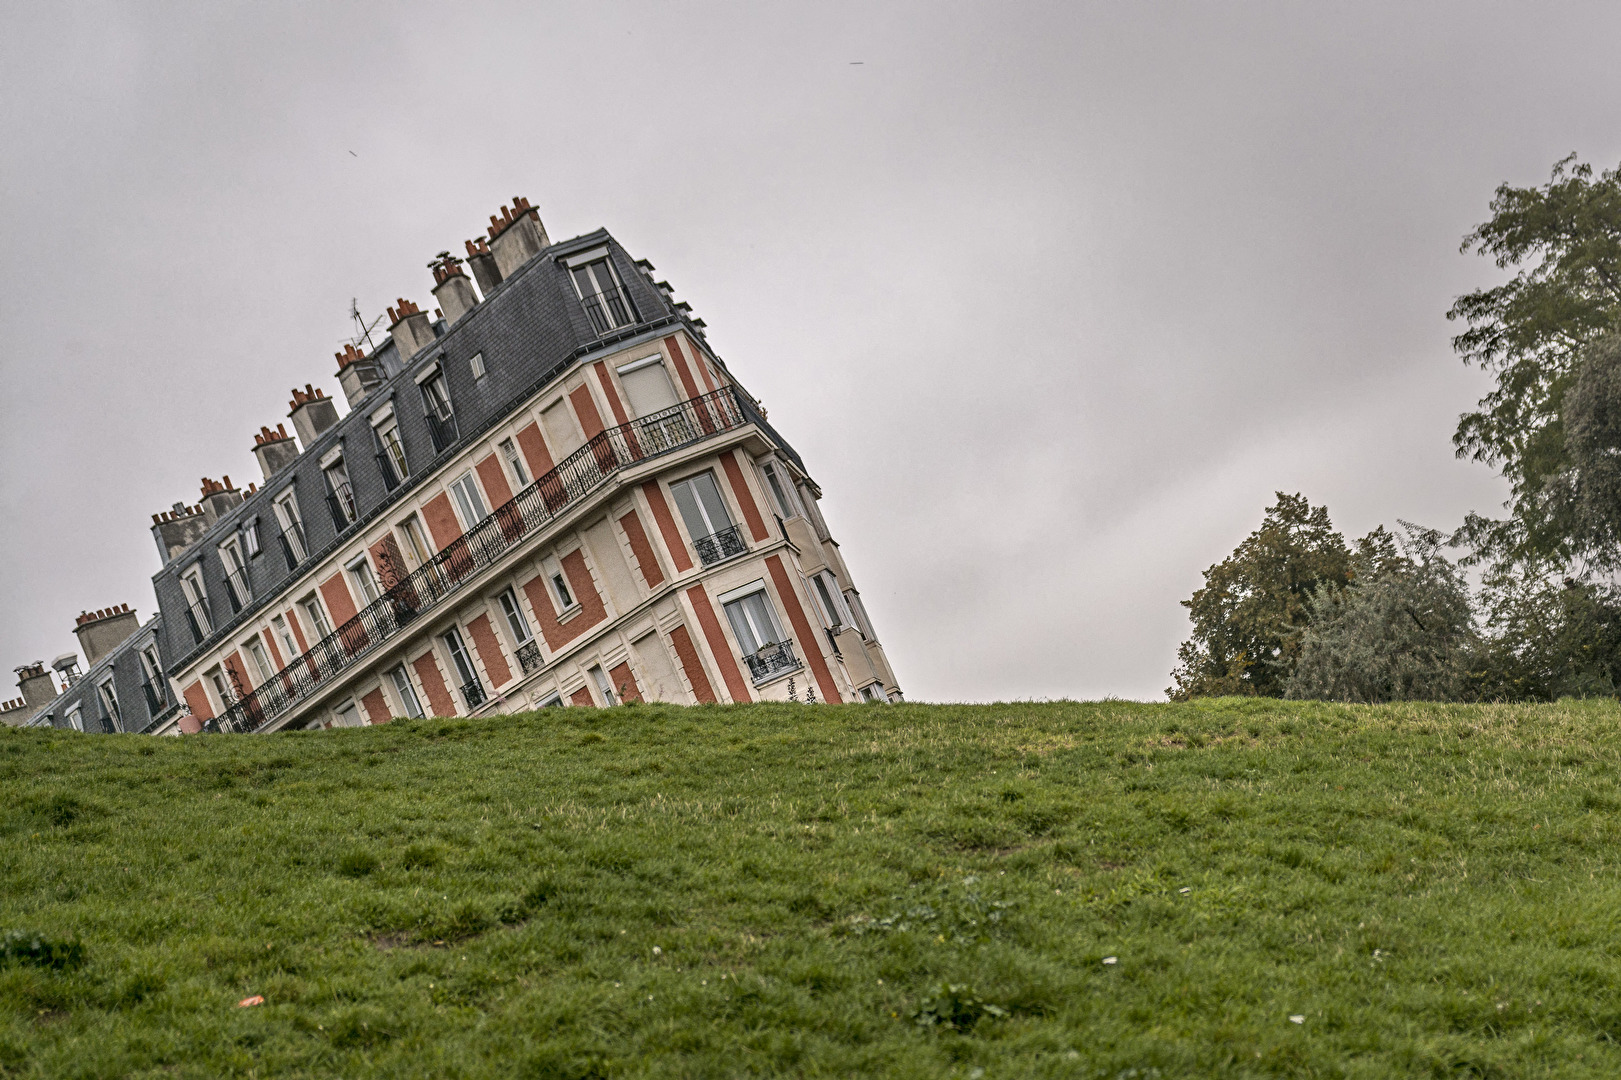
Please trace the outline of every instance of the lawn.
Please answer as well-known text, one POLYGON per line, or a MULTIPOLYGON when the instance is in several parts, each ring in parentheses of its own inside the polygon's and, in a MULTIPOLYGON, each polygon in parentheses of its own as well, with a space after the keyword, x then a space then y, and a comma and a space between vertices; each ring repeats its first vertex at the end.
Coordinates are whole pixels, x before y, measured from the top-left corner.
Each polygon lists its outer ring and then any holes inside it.
POLYGON ((0 729, 0 1069, 9 1077, 1007 1077, 1402 1076, 1621 1076, 1621 888, 1621 705, 1596 701, 1539 706, 1340 706, 1223 699, 1181 706, 1132 703, 560 709, 488 720, 404 721, 373 729, 171 740, 0 729))

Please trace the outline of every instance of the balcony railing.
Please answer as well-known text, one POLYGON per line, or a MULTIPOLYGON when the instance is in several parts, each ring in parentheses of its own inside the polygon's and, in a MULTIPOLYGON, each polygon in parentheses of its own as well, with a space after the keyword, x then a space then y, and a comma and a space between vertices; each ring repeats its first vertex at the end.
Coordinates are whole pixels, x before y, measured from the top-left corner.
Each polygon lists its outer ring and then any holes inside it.
POLYGON ((302 552, 307 550, 300 525, 294 524, 291 529, 291 540, 288 532, 277 534, 281 549, 289 572, 294 571, 302 560, 302 552), (296 541, 296 552, 294 545, 296 541))
POLYGON ((229 571, 226 576, 227 594, 234 613, 239 613, 246 604, 251 600, 252 596, 245 574, 241 569, 229 571))
POLYGON ((628 297, 616 286, 604 294, 582 297, 582 303, 598 336, 604 335, 617 328, 637 321, 628 297))
POLYGON ((745 655, 744 660, 749 668, 753 682, 757 685, 770 680, 782 674, 799 669, 803 666, 794 653, 792 642, 784 642, 766 645, 753 654, 745 655))
POLYGON ((487 695, 481 683, 474 681, 461 686, 460 691, 466 707, 470 712, 476 709, 486 701, 487 695))
POLYGON ((517 650, 516 656, 525 675, 531 674, 541 666, 541 656, 537 642, 532 639, 517 650))
POLYGON ((149 718, 157 716, 164 708, 164 702, 159 698, 158 693, 151 680, 143 680, 142 685, 148 709, 149 718))
POLYGON ((254 732, 325 686, 334 677, 383 645, 425 612, 435 608, 475 576, 620 471, 658 455, 740 427, 752 421, 737 391, 728 386, 679 405, 688 437, 685 441, 649 447, 634 422, 604 431, 537 480, 378 599, 222 713, 217 724, 219 731, 254 732))
POLYGON ((734 525, 729 528, 704 537, 697 538, 692 542, 702 564, 706 566, 743 553, 748 550, 739 525, 734 525))
POLYGON ((200 645, 212 629, 206 614, 199 603, 190 603, 186 611, 186 616, 189 627, 196 643, 200 645))
POLYGON ((458 439, 457 430, 453 414, 442 417, 430 412, 425 417, 430 433, 436 454, 442 452, 458 439))
POLYGON ((326 500, 331 512, 336 532, 341 533, 356 520, 357 514, 352 491, 348 483, 341 482, 327 493, 326 500))

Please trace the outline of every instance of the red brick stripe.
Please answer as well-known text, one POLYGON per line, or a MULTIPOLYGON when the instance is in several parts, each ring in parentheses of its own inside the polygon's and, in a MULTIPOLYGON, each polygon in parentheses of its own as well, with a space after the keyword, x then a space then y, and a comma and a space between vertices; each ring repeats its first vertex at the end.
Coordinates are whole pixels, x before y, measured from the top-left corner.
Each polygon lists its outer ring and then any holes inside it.
POLYGON ((371 724, 376 725, 386 723, 392 718, 383 694, 380 688, 376 688, 362 698, 362 704, 371 724))
POLYGON ((441 675, 434 656, 431 650, 412 662, 412 666, 417 673, 427 696, 430 709, 430 715, 446 717, 456 716, 456 709, 441 675))
POLYGON ((782 603, 804 654, 805 662, 810 666, 820 688, 823 700, 829 703, 840 703, 842 699, 824 659, 810 621, 783 565, 779 555, 773 554, 765 560, 782 603))
POLYGON ((717 700, 703 667, 694 644, 685 626, 678 626, 670 633, 670 640, 679 661, 696 698, 700 703, 712 704, 717 700))
POLYGON ((732 700, 737 703, 749 703, 752 697, 723 632, 713 607, 702 585, 698 583, 687 590, 687 595, 693 607, 715 663, 719 669, 732 700))
POLYGON ((632 672, 627 663, 621 662, 609 671, 612 684, 621 701, 625 702, 632 701, 641 702, 643 698, 632 672))
POLYGON ((477 654, 484 664, 486 673, 491 681, 492 687, 499 687, 506 684, 511 678, 511 670, 503 655, 487 614, 482 614, 468 624, 468 629, 473 640, 477 654))
POLYGON ((655 588, 665 580, 645 531, 635 510, 633 510, 619 519, 619 524, 626 534, 634 557, 649 589, 655 588))
POLYGON ((693 565, 684 541, 676 527, 673 517, 657 481, 651 480, 643 483, 642 487, 677 574, 689 570, 693 565))
POLYGON ((769 535, 760 512, 738 462, 736 451, 719 456, 734 496, 741 508, 745 521, 748 525, 753 538, 757 543, 766 540, 769 535))

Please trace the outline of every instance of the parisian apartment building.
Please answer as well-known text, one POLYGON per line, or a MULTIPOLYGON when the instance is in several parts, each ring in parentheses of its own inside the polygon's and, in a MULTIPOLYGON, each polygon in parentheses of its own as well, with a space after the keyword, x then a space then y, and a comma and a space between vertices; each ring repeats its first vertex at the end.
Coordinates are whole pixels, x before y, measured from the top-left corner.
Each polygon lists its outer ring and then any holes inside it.
POLYGON ((388 334, 365 335, 334 358, 344 406, 312 382, 292 391, 287 416, 252 436, 261 476, 241 490, 228 477, 203 479, 198 500, 153 515, 151 533, 163 565, 153 579, 157 612, 143 623, 127 604, 80 614, 75 627, 82 652, 17 667, 19 698, 0 704, 0 721, 94 732, 241 733, 382 723, 400 717, 493 715, 552 706, 608 706, 631 702, 891 702, 902 696, 857 587, 819 508, 821 491, 799 456, 707 342, 703 321, 603 230, 553 244, 535 208, 520 197, 491 217, 487 234, 433 260, 432 315, 405 298, 387 310, 388 334))

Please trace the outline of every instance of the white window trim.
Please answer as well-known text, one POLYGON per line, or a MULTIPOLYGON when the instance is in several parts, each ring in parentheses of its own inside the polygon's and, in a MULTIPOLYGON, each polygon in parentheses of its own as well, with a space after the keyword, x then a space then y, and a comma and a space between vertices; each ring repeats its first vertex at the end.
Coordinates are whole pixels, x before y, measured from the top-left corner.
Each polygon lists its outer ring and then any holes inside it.
POLYGON ((415 384, 420 387, 441 371, 441 366, 437 358, 413 377, 415 384))
POLYGON ((565 256, 561 260, 565 266, 571 269, 608 257, 610 251, 606 245, 602 245, 581 253, 565 256))
POLYGON ((581 608, 580 598, 575 593, 574 585, 562 568, 560 559, 555 556, 547 556, 542 562, 542 572, 546 580, 546 591, 557 612, 558 620, 562 621, 581 608), (560 576, 568 587, 572 602, 565 607, 556 592, 555 581, 560 576))
POLYGON ((661 352, 631 362, 616 368, 616 373, 622 376, 653 365, 664 363, 665 359, 661 352))
POLYGON ((378 428, 394 417, 394 403, 391 400, 370 414, 369 421, 372 427, 378 428))
POLYGON ((722 605, 743 598, 756 592, 767 591, 764 577, 755 580, 743 586, 731 590, 718 596, 716 602, 722 605))
POLYGON ((487 365, 482 355, 482 351, 477 351, 468 361, 469 367, 472 377, 475 381, 483 379, 487 373, 487 365))
POLYGON ((321 456, 319 460, 319 467, 324 472, 331 468, 334 464, 341 461, 344 456, 344 449, 341 440, 338 444, 321 456))

